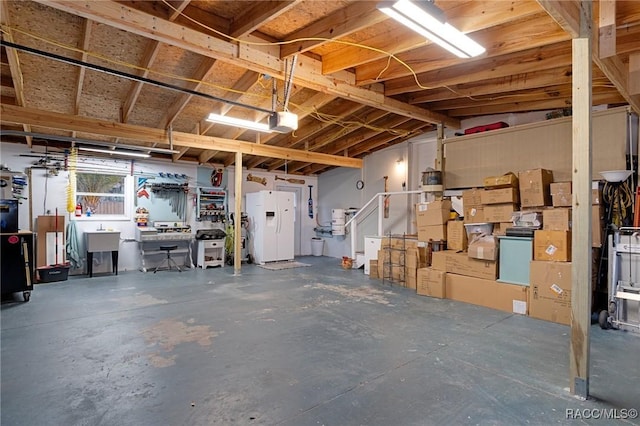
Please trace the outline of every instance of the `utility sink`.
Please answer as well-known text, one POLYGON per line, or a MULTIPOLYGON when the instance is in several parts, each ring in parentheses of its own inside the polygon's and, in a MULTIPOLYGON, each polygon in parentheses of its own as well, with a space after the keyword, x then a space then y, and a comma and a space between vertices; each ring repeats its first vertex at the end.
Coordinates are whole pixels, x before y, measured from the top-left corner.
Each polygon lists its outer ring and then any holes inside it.
POLYGON ((120 238, 120 231, 110 231, 106 230, 86 231, 84 232, 86 241, 86 251, 89 252, 118 251, 120 238))

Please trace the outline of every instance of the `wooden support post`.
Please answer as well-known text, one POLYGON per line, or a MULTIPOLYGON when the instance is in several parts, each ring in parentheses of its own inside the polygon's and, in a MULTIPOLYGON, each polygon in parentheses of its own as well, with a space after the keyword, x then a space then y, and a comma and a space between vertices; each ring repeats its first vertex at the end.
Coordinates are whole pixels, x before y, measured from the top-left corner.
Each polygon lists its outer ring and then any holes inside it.
POLYGON ((437 125, 437 147, 435 163, 435 170, 442 171, 443 169, 443 155, 444 157, 443 151, 444 129, 444 125, 441 123, 437 125))
POLYGON ((241 275, 241 217, 242 195, 242 152, 236 152, 235 155, 235 198, 234 231, 234 275, 241 275))
POLYGON ((631 53, 629 56, 629 75, 628 79, 629 85, 629 95, 640 95, 640 53, 631 53))
POLYGON ((598 50, 599 58, 605 58, 617 55, 616 54, 616 2, 613 0, 600 0, 599 5, 599 42, 598 50))
POLYGON ((580 1, 581 15, 579 36, 572 41, 573 62, 572 131, 573 171, 572 175, 573 185, 572 208, 572 273, 571 306, 572 312, 570 350, 570 389, 572 394, 585 399, 589 396, 589 370, 591 311, 591 271, 592 267, 591 202, 592 157, 592 96, 591 75, 592 37, 591 33, 592 11, 592 1, 580 1))

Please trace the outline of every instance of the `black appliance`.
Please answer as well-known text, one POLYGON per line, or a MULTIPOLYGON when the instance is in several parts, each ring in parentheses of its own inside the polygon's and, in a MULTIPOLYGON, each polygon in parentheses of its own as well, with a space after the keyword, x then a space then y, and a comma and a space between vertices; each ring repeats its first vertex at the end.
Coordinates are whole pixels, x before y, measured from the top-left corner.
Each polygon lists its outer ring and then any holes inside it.
POLYGON ((0 233, 13 233, 18 232, 18 200, 14 199, 2 199, 0 202, 0 233))
POLYGON ((216 240, 223 239, 227 236, 224 230, 218 229, 201 229, 196 232, 195 238, 198 240, 216 240))
POLYGON ((2 295, 23 291, 24 302, 29 301, 31 291, 33 290, 33 235, 30 231, 26 231, 11 233, 4 233, 0 234, 2 258, 0 266, 1 286, 1 291, 2 295))

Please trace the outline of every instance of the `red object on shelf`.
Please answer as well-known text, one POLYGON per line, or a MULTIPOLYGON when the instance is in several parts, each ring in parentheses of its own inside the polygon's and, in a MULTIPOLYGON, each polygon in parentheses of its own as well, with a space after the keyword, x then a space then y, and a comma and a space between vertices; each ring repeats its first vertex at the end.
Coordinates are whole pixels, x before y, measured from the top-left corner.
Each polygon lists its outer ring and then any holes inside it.
POLYGON ((635 199, 634 210, 633 227, 640 227, 640 187, 637 187, 636 190, 635 199))
POLYGON ((477 126, 467 129, 464 132, 465 135, 488 131, 503 128, 509 127, 510 126, 506 123, 501 121, 502 122, 498 122, 485 125, 477 126))

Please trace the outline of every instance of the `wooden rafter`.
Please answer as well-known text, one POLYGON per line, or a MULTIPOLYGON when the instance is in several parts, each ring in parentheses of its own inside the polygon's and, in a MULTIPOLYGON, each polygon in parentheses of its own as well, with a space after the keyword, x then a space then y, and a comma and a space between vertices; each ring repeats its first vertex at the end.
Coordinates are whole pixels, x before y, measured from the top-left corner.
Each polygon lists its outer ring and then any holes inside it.
MULTIPOLYGON (((627 68, 623 62, 617 55, 605 58, 601 58, 596 49, 592 50, 592 59, 615 86, 619 92, 635 111, 640 114, 640 95, 633 95, 628 92, 628 79, 629 77, 627 68)), ((550 0, 537 0, 541 5, 565 31, 574 37, 578 37, 580 33, 580 10, 579 3, 574 0, 570 1, 550 0)), ((593 46, 599 46, 599 30, 596 24, 593 29, 593 46)))
MULTIPOLYGON (((122 122, 127 123, 142 89, 143 83, 135 80, 131 85, 130 89, 123 103, 122 110, 122 122)), ((154 40, 149 42, 144 52, 142 62, 140 66, 143 70, 140 74, 141 77, 149 77, 150 69, 158 54, 161 46, 159 42, 154 40)), ((171 11, 168 20, 173 21, 179 16, 181 12, 190 2, 190 0, 184 0, 175 5, 176 9, 171 11)))
POLYGON ((268 0, 256 2, 246 12, 236 19, 233 20, 230 26, 230 35, 235 38, 241 37, 250 33, 286 12, 302 1, 300 0, 280 1, 268 0))
POLYGON ((521 20, 505 25, 494 27, 474 35, 474 39, 486 47, 487 52, 481 56, 469 59, 462 59, 456 58, 451 55, 441 55, 439 46, 431 44, 422 48, 413 50, 397 56, 404 64, 397 61, 380 60, 356 68, 357 84, 368 84, 375 81, 385 81, 402 78, 412 77, 413 73, 432 72, 457 65, 468 66, 478 62, 487 63, 493 58, 499 58, 504 56, 521 52, 519 56, 527 55, 534 48, 564 41, 569 41, 571 37, 559 28, 554 31, 543 31, 549 24, 549 17, 542 12, 526 20, 521 20), (437 60, 423 61, 424 57, 441 58, 437 60), (410 68, 405 65, 410 63, 410 68))
MULTIPOLYGON (((93 1, 36 0, 46 5, 127 31, 181 48, 189 51, 244 67, 283 80, 286 72, 284 62, 277 56, 264 49, 260 49, 244 44, 238 45, 222 40, 217 40, 199 31, 193 30, 111 1, 91 2, 93 1)), ((458 128, 460 124, 459 120, 455 119, 401 102, 368 89, 354 86, 355 77, 352 73, 342 72, 330 78, 323 75, 321 62, 313 58, 306 57, 299 59, 294 79, 294 83, 310 89, 347 98, 400 115, 432 123, 444 123, 451 127, 458 128)))
MULTIPOLYGON (((418 80, 434 88, 444 87, 458 84, 522 74, 530 72, 533 66, 537 71, 571 65, 571 46, 569 42, 561 42, 545 46, 526 52, 520 52, 495 58, 491 58, 454 66, 449 68, 444 72, 438 70, 422 73, 417 76, 418 80)), ((412 76, 402 78, 387 82, 386 87, 387 95, 403 94, 420 90, 412 76)))
MULTIPOLYGON (((26 107, 26 102, 24 92, 24 82, 23 75, 17 51, 14 49, 5 47, 8 62, 15 94, 15 101, 18 106, 26 107)), ((14 42, 12 31, 8 28, 10 27, 8 2, 2 1, 0 12, 0 22, 4 28, 6 26, 6 30, 3 29, 3 38, 10 42, 14 42)), ((23 124, 23 130, 26 132, 31 132, 31 126, 27 124, 23 124)), ((26 139, 28 147, 32 147, 32 137, 27 135, 26 139)))
MULTIPOLYGON (((208 58, 204 58, 201 62, 197 69, 186 84, 186 88, 195 91, 199 91, 203 85, 202 81, 206 79, 210 74, 216 61, 215 59, 208 58)), ((191 99, 192 99, 193 95, 186 93, 182 93, 166 110, 165 114, 161 121, 160 126, 162 128, 166 128, 172 124, 177 117, 183 110, 191 99)))
MULTIPOLYGON (((348 104, 332 108, 332 115, 336 117, 334 121, 321 121, 315 120, 311 123, 306 123, 302 128, 294 134, 289 134, 279 138, 276 142, 276 146, 285 146, 298 148, 303 147, 307 149, 308 142, 313 136, 318 134, 322 131, 334 125, 338 121, 344 120, 347 117, 362 111, 366 108, 358 104, 348 103, 348 104)), ((265 159, 257 159, 247 163, 247 168, 254 168, 264 163, 270 161, 265 159)), ((271 163, 268 168, 273 168, 271 163)))
MULTIPOLYGON (((82 50, 81 61, 86 62, 88 56, 86 52, 89 50, 90 39, 91 37, 92 21, 85 18, 82 33, 82 50)), ((86 69, 85 67, 78 67, 78 77, 76 87, 75 99, 74 104, 74 111, 76 115, 79 114, 80 108, 80 104, 86 69)))
MULTIPOLYGON (((356 46, 347 46, 329 53, 323 56, 323 72, 328 75, 352 67, 374 62, 387 60, 387 55, 380 52, 387 52, 395 55, 424 46, 426 42, 424 37, 400 25, 395 25, 387 32, 378 34, 359 43, 374 47, 380 50, 369 50, 360 48, 356 46)), ((540 11, 539 6, 530 1, 507 2, 499 1, 474 1, 464 3, 464 5, 446 11, 448 21, 465 33, 474 32, 520 18, 525 18, 540 11)))
POLYGON ((304 28, 289 35, 285 41, 302 40, 283 45, 281 49, 281 59, 297 53, 302 53, 308 51, 321 45, 332 39, 339 39, 359 30, 383 21, 387 19, 386 15, 379 12, 376 8, 376 3, 369 1, 357 1, 343 8, 304 28))
MULTIPOLYGON (((26 124, 61 130, 74 131, 98 135, 132 140, 134 144, 152 143, 162 147, 170 147, 169 135, 165 130, 95 119, 12 105, 0 104, 0 120, 4 123, 11 123, 26 124)), ((242 141, 237 141, 214 137, 173 131, 172 136, 173 146, 205 149, 215 146, 217 150, 225 152, 240 152, 244 154, 286 159, 292 161, 319 162, 325 164, 358 168, 362 168, 362 160, 320 153, 315 153, 242 141)))

